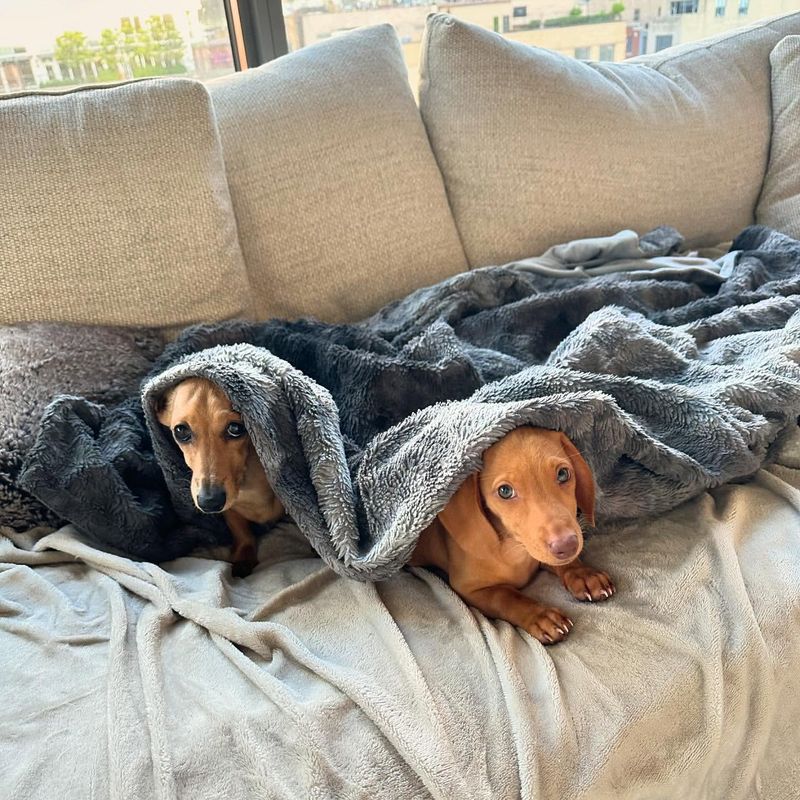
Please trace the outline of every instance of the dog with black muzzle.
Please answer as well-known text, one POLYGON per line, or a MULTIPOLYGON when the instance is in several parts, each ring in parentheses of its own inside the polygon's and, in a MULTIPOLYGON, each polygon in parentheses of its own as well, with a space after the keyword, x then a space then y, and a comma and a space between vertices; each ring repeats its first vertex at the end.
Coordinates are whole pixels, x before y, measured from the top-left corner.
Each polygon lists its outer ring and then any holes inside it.
POLYGON ((256 541, 250 523, 263 525, 276 522, 286 513, 271 487, 241 417, 219 386, 205 378, 189 378, 171 388, 160 400, 157 415, 160 423, 169 428, 192 473, 191 492, 194 503, 200 511, 210 514, 222 514, 233 538, 231 557, 234 575, 238 577, 248 576, 257 563, 256 541))

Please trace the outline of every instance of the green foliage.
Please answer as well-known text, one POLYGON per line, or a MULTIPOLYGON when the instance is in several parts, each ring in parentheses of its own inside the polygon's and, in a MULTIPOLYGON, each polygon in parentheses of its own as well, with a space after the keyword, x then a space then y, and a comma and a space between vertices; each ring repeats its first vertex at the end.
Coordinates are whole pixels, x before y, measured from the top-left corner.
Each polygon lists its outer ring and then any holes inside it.
POLYGON ((615 17, 620 17, 625 10, 625 5, 621 2, 614 2, 611 7, 611 15, 615 17))
POLYGON ((90 60, 92 54, 87 44, 87 38, 85 34, 77 31, 66 31, 56 38, 55 44, 54 55, 57 60, 73 70, 90 60))
POLYGON ((133 67, 133 77, 138 78, 186 74, 187 68, 182 63, 168 66, 155 66, 133 67))
MULTIPOLYGON (((171 14, 149 16, 143 24, 139 17, 122 17, 118 30, 107 28, 101 31, 99 42, 89 43, 85 34, 75 31, 68 31, 57 37, 54 53, 55 60, 68 68, 75 77, 90 82, 116 80, 122 77, 139 77, 178 74, 187 72, 183 63, 184 43, 171 14)), ((51 81, 47 85, 64 85, 74 83, 74 79, 59 81, 51 81)))
POLYGON ((601 12, 589 15, 575 15, 571 11, 569 15, 555 18, 547 19, 542 23, 538 20, 529 21, 528 27, 533 29, 567 27, 577 25, 581 25, 597 23, 601 23, 613 21, 616 17, 615 13, 605 12, 601 12))
POLYGON ((582 9, 578 6, 573 6, 570 10, 568 16, 571 17, 580 17, 582 13, 582 9))

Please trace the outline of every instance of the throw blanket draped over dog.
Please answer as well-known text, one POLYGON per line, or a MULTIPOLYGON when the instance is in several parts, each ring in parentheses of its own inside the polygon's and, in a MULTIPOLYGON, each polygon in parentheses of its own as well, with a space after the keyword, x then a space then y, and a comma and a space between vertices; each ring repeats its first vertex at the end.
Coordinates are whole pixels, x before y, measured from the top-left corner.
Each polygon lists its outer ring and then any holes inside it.
MULTIPOLYGON (((190 328, 163 353, 143 391, 144 416, 137 397, 111 410, 79 398, 59 398, 48 409, 22 479, 26 489, 99 542, 143 559, 164 560, 226 539, 219 520, 196 513, 189 492, 189 472, 168 431, 157 422, 155 408, 164 391, 189 376, 204 376, 219 384, 242 415, 268 477, 288 511, 320 555, 340 574, 365 580, 385 579, 408 561, 418 537, 469 473, 479 468, 483 451, 515 426, 528 424, 566 431, 592 467, 599 488, 598 523, 660 514, 710 487, 751 475, 766 461, 780 436, 798 423, 800 397, 800 242, 760 227, 750 227, 733 244, 735 267, 727 256, 723 277, 709 270, 671 269, 665 274, 638 271, 595 277, 556 277, 510 266, 474 270, 417 292, 357 325, 329 325, 312 321, 223 324, 190 328)), ((666 255, 680 238, 661 228, 653 236, 675 239, 658 254, 666 255)))

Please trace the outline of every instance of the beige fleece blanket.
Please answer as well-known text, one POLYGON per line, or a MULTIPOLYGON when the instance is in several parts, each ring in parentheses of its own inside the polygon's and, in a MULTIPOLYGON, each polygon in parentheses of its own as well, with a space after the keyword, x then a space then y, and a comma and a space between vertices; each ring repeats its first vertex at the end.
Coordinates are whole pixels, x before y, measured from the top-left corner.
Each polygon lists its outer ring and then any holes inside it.
POLYGON ((750 484, 715 489, 651 524, 617 529, 588 543, 587 558, 613 575, 620 592, 609 604, 578 605, 545 574, 534 581, 534 593, 566 607, 577 624, 568 641, 548 649, 506 623, 489 621, 463 604, 440 579, 423 570, 407 571, 375 586, 334 576, 288 524, 261 542, 262 567, 248 580, 231 580, 228 564, 189 557, 160 568, 105 554, 87 546, 68 528, 44 537, 0 537, 0 798, 118 799, 359 798, 440 798, 444 800, 522 798, 786 800, 797 797, 800 757, 800 440, 783 452, 782 464, 760 472, 750 484))

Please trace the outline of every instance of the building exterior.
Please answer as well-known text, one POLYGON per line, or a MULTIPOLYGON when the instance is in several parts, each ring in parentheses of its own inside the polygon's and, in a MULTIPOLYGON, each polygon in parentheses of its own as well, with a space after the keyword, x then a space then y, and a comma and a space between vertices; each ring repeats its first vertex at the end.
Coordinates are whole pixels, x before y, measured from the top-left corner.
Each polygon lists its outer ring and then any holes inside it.
POLYGON ((6 93, 22 91, 34 88, 38 85, 41 74, 41 69, 37 58, 29 53, 23 48, 11 48, 7 49, 0 49, 0 93, 6 93))
POLYGON ((640 20, 642 43, 641 53, 653 53, 674 45, 690 42, 729 31, 755 20, 797 10, 797 0, 658 0, 657 13, 650 17, 641 16, 640 20))
POLYGON ((569 11, 576 6, 575 0, 540 0, 535 5, 524 0, 505 0, 505 2, 455 2, 430 5, 380 7, 337 11, 320 6, 299 8, 286 17, 287 39, 292 50, 332 37, 358 27, 388 22, 394 26, 402 43, 412 88, 418 87, 421 43, 427 16, 434 11, 446 12, 466 21, 497 32, 512 40, 546 48, 581 59, 620 61, 625 58, 628 33, 626 22, 609 17, 596 22, 568 20, 569 11))

